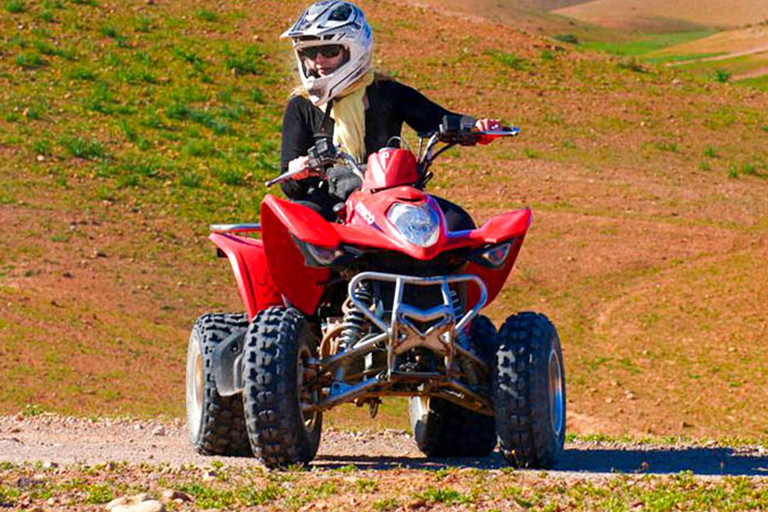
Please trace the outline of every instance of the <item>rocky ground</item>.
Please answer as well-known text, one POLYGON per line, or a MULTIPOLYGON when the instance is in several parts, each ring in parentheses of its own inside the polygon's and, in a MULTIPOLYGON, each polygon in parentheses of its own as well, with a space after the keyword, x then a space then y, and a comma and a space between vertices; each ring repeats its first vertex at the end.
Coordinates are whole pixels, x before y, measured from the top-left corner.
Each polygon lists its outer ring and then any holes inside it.
POLYGON ((681 444, 626 443, 582 440, 568 443, 562 460, 550 471, 508 469, 498 453, 479 459, 429 460, 422 455, 407 432, 392 430, 376 432, 325 431, 318 456, 309 468, 295 468, 285 472, 267 471, 252 458, 202 457, 192 450, 182 421, 98 420, 50 415, 28 416, 0 416, 0 507, 36 510, 108 510, 112 512, 217 509, 309 510, 340 509, 388 510, 446 509, 539 509, 548 505, 568 509, 600 507, 615 493, 622 500, 676 499, 687 500, 682 510, 697 510, 696 503, 712 505, 710 492, 739 509, 761 509, 768 504, 768 450, 761 446, 728 447, 715 443, 681 444))
MULTIPOLYGON (((173 466, 192 465, 204 466, 219 461, 231 466, 257 466, 255 459, 199 456, 187 441, 187 431, 182 421, 160 422, 133 420, 95 420, 44 414, 36 417, 12 416, 0 417, 0 460, 12 463, 99 464, 114 462, 161 464, 173 466)), ((554 473, 578 477, 603 475, 617 472, 661 474, 689 471, 702 476, 768 476, 768 448, 760 446, 725 447, 718 443, 683 444, 679 443, 659 444, 643 443, 631 444, 597 441, 576 441, 567 444, 565 455, 554 469, 554 473)), ((361 469, 385 469, 393 467, 420 469, 435 469, 452 466, 486 469, 503 468, 505 464, 498 453, 482 459, 457 459, 441 461, 427 459, 419 451, 409 434, 403 431, 359 432, 326 430, 314 467, 331 469, 352 464, 361 469)))

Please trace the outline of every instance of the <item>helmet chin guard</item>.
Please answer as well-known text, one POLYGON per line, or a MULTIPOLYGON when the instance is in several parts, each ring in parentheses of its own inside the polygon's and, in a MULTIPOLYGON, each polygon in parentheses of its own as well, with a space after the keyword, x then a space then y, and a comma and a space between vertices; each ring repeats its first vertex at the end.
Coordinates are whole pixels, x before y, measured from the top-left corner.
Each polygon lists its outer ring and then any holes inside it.
POLYGON ((338 96, 371 69, 373 43, 371 29, 362 11, 356 6, 348 2, 335 0, 322 0, 312 5, 303 12, 291 28, 282 34, 280 38, 291 38, 301 80, 309 95, 309 99, 316 105, 321 105, 338 96), (340 44, 346 52, 346 60, 330 74, 321 77, 313 74, 308 70, 300 54, 303 48, 340 44))

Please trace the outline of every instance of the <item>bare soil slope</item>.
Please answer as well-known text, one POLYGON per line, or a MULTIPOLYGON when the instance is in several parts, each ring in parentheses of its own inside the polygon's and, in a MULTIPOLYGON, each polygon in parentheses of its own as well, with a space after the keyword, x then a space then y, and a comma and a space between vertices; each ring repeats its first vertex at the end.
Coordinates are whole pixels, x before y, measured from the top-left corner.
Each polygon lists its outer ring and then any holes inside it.
POLYGON ((725 28, 759 23, 768 19, 768 5, 760 0, 732 0, 727 2, 727 6, 718 0, 597 0, 592 2, 556 10, 555 13, 583 21, 617 28, 637 26, 638 20, 657 18, 682 20, 706 26, 725 28))
MULTIPOLYGON (((456 111, 495 116, 522 126, 522 137, 512 143, 456 150, 439 163, 432 190, 466 206, 479 221, 508 209, 532 206, 535 221, 508 286, 488 312, 497 324, 516 310, 537 310, 549 314, 558 326, 565 350, 571 432, 584 433, 762 439, 768 432, 768 347, 764 344, 768 292, 768 95, 622 59, 586 55, 489 21, 447 16, 400 3, 362 1, 377 34, 376 65, 456 111)), ((181 415, 183 411, 183 357, 193 318, 209 310, 241 310, 228 265, 215 257, 205 238, 209 222, 256 221, 265 179, 275 173, 281 109, 294 82, 289 49, 276 38, 305 3, 268 0, 211 7, 206 1, 180 4, 136 1, 117 4, 63 3, 58 7, 32 6, 2 17, 3 51, 0 96, 0 253, 0 411, 47 410, 83 415, 181 415)), ((375 422, 349 409, 330 419, 338 425, 406 428, 402 403, 394 400, 375 422)))

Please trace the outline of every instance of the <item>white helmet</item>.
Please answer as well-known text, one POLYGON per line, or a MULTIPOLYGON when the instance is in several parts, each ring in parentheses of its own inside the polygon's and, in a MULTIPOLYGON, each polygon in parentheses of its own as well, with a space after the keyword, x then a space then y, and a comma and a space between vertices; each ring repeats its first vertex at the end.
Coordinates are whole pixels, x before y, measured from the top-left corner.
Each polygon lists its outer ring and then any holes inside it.
POLYGON ((298 63, 299 72, 303 85, 309 93, 310 100, 316 105, 322 105, 338 95, 362 76, 371 68, 372 54, 372 33, 363 13, 358 7, 348 2, 335 0, 322 0, 312 5, 304 11, 292 27, 282 34, 280 38, 291 38, 298 63), (306 48, 331 45, 340 45, 346 50, 347 59, 329 75, 320 77, 308 72, 300 52, 306 48))

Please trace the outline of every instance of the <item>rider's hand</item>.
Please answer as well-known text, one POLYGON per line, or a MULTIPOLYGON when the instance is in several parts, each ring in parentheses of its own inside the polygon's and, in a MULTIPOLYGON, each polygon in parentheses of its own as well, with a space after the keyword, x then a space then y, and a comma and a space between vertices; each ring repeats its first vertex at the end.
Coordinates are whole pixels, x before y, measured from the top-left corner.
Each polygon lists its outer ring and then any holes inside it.
POLYGON ((291 179, 296 180, 300 180, 315 176, 320 176, 319 172, 308 167, 309 161, 310 160, 309 156, 300 156, 289 162, 288 168, 288 172, 301 171, 296 174, 291 176, 291 179))
POLYGON ((499 120, 486 118, 477 120, 474 128, 478 131, 498 131, 503 129, 503 126, 499 120))

